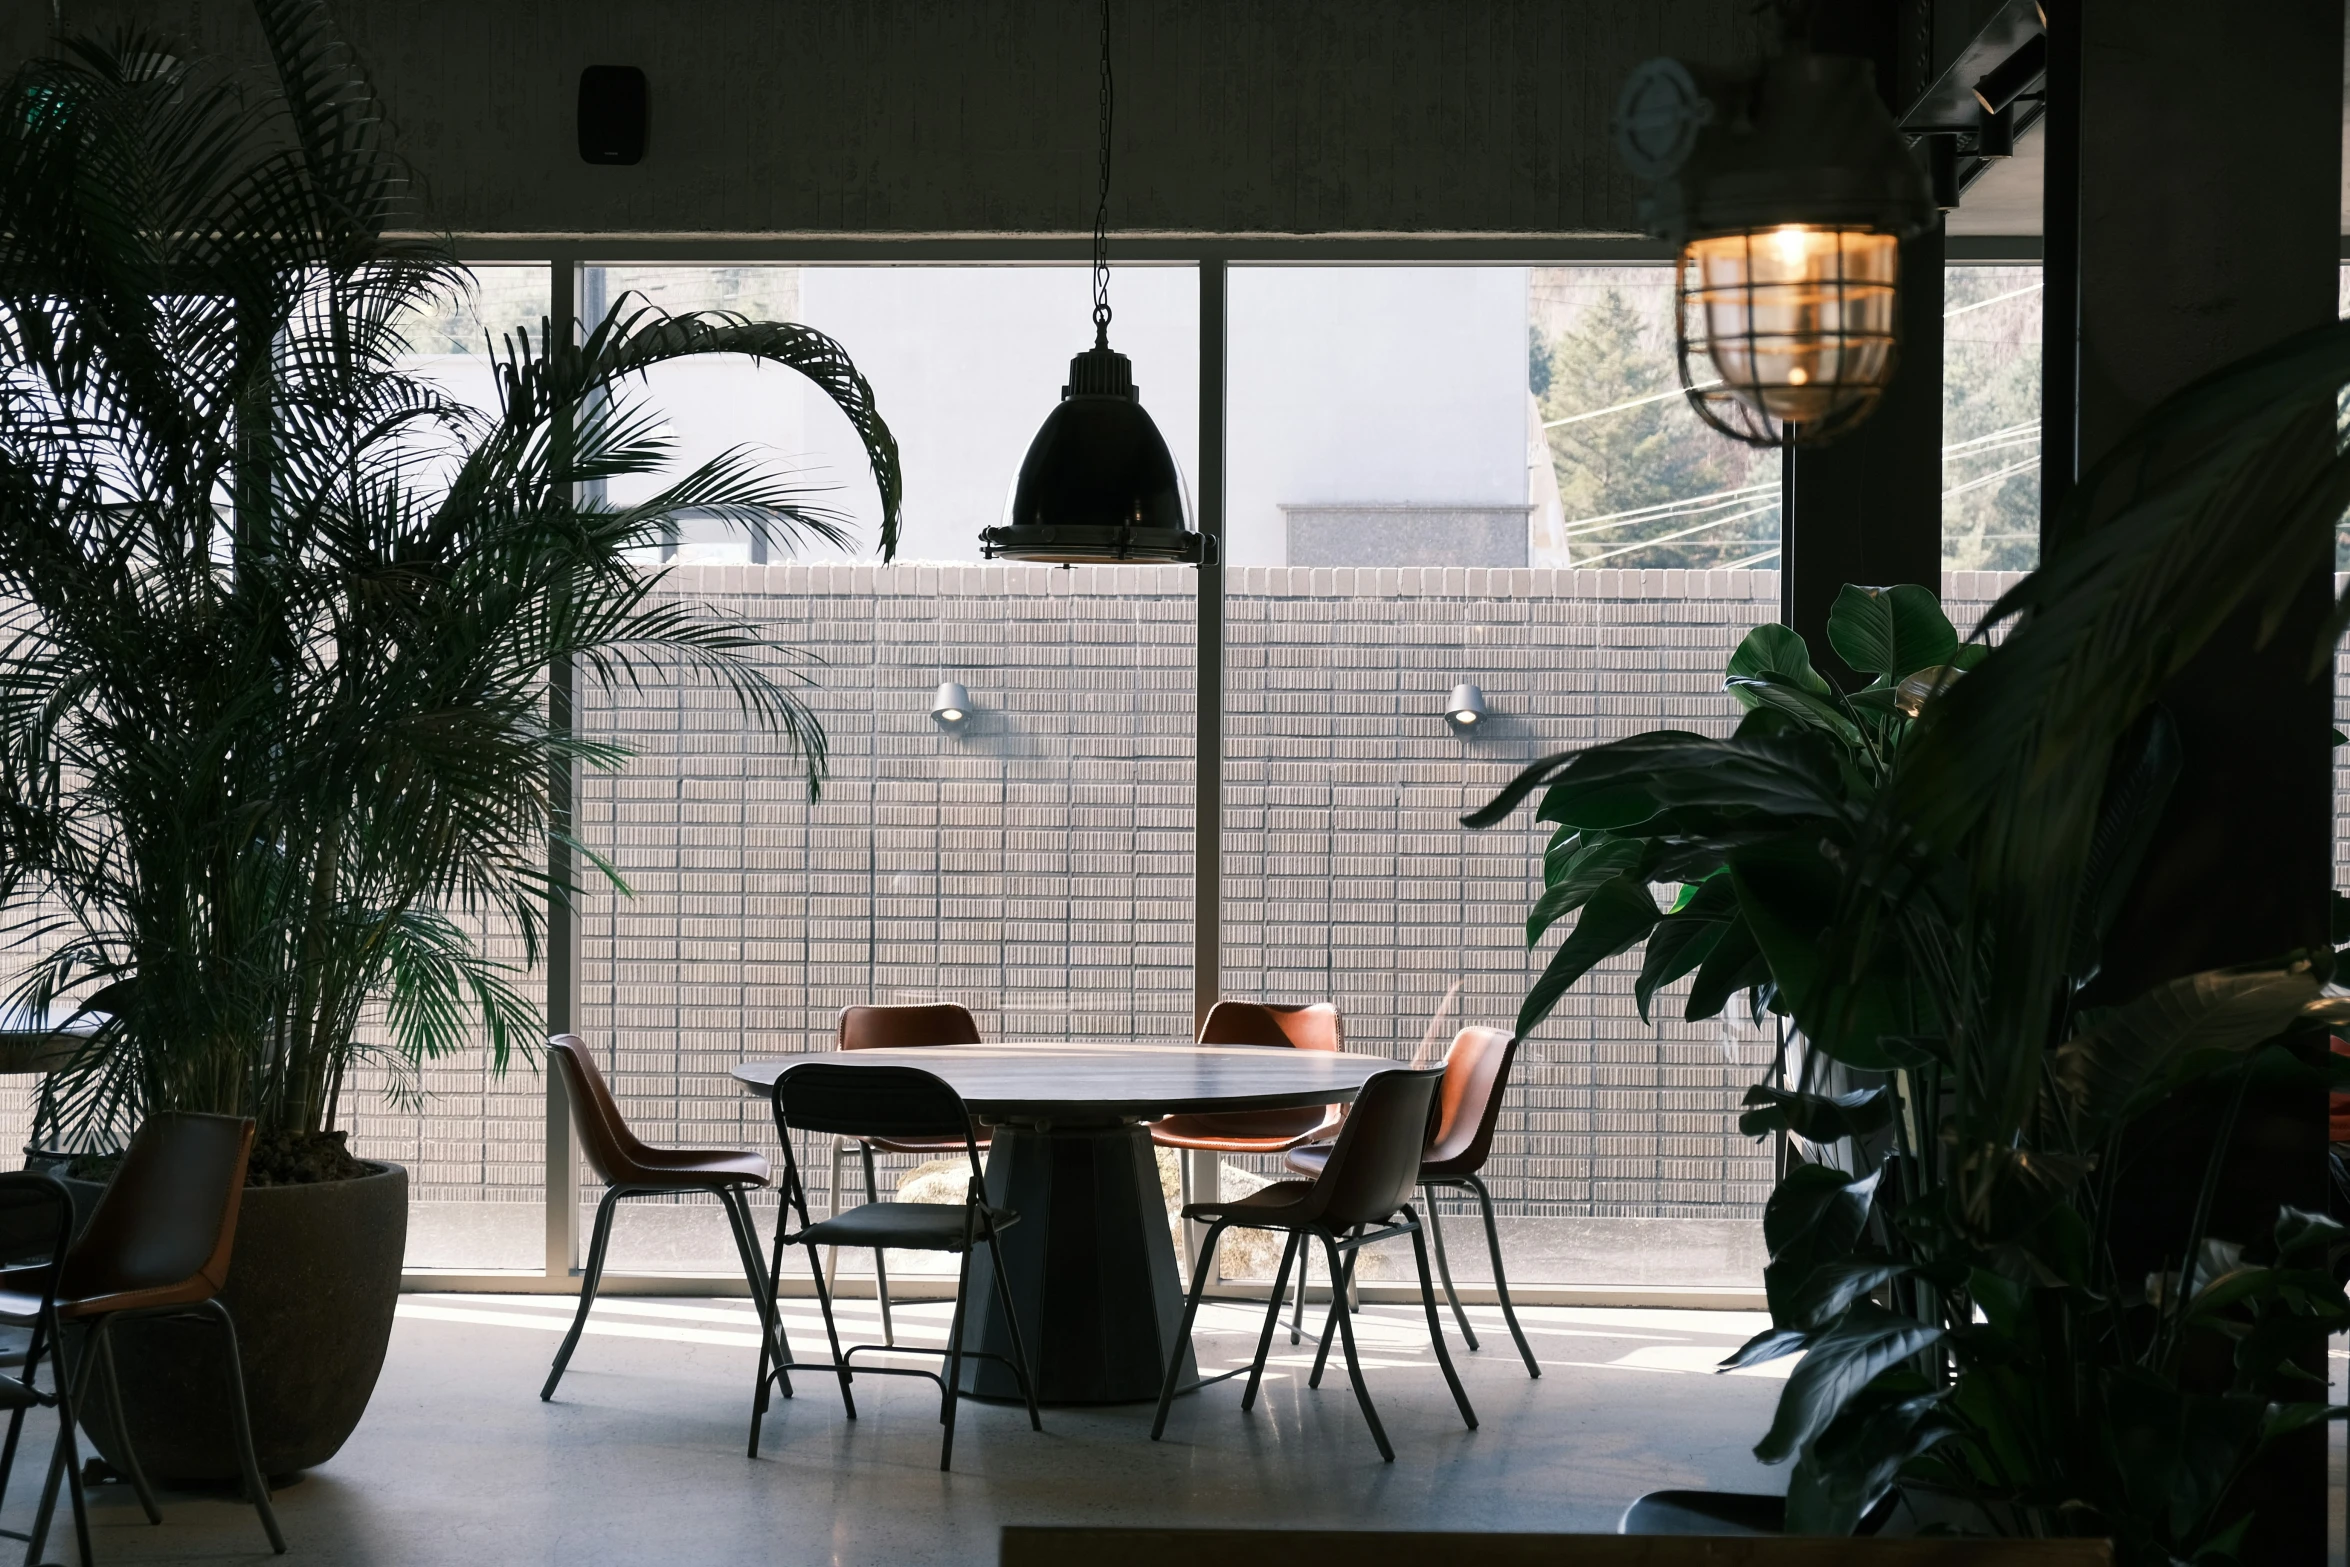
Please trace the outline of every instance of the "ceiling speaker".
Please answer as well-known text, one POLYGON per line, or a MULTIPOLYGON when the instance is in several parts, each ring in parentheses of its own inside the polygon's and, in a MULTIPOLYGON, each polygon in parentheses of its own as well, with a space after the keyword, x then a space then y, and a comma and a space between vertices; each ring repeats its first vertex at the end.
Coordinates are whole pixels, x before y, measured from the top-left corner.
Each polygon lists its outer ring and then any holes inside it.
POLYGON ((577 123, 579 155, 586 164, 632 165, 641 161, 646 148, 648 115, 648 87, 645 73, 635 66, 596 66, 584 68, 579 81, 577 123))

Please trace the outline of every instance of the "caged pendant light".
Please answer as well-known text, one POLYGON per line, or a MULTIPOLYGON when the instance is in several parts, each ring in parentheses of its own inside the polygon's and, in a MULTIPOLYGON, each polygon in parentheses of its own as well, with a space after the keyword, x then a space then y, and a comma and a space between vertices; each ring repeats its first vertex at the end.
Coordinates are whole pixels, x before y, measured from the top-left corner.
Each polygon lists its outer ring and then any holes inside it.
POLYGON ((1139 400, 1129 359, 1107 345, 1110 320, 1107 227, 1113 99, 1108 0, 1102 0, 1099 183, 1093 252, 1094 346, 1073 358, 1061 401, 1044 420, 1022 463, 1001 526, 981 530, 983 557, 1061 564, 1128 562, 1199 563, 1203 557, 1202 536, 1189 526, 1183 484, 1167 444, 1139 400))
POLYGON ((1615 130, 1622 161, 1648 184, 1641 210, 1652 231, 1677 245, 1676 334, 1682 385, 1697 415, 1722 433, 1756 446, 1820 445, 1860 423, 1876 406, 1896 369, 1900 241, 1929 223, 1935 210, 1925 174, 1875 90, 1869 61, 1811 52, 1792 41, 1752 76, 1700 72, 1672 58, 1650 60, 1631 73, 1619 100, 1615 130))

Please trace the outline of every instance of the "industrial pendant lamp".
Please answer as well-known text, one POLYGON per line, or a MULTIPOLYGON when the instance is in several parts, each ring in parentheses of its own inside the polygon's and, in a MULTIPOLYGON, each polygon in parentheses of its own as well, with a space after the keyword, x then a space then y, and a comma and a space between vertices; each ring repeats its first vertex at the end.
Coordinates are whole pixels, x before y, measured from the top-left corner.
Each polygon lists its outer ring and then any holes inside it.
POLYGON ((1756 446, 1818 445, 1865 420, 1892 379, 1898 355, 1899 241, 1929 223, 1935 210, 1925 174, 1874 88, 1872 64, 1859 58, 1812 53, 1794 37, 1750 76, 1703 71, 1667 57, 1648 61, 1630 75, 1618 103, 1618 149, 1629 170, 1649 183, 1641 212, 1651 231, 1678 247, 1676 318, 1681 384, 1697 414, 1721 433, 1756 446))
POLYGON ((1202 536, 1189 527, 1180 475, 1165 441, 1138 399, 1129 359, 1108 346, 1109 327, 1107 218, 1113 109, 1108 0, 1102 0, 1099 184, 1093 253, 1094 346, 1073 358, 1061 401, 1047 417, 1026 453, 1001 526, 981 530, 984 557, 1062 564, 1126 562, 1197 563, 1202 559, 1202 536))

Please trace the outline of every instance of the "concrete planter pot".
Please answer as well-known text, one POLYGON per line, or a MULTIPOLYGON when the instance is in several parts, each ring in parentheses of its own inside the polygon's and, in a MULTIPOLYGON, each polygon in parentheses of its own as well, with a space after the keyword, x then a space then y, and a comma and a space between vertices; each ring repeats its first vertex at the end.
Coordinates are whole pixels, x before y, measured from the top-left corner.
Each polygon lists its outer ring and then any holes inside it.
MULTIPOLYGON (((243 1196, 230 1275, 222 1298, 235 1319, 259 1464, 267 1476, 287 1475, 321 1464, 338 1452, 364 1413, 387 1353, 405 1246, 408 1173, 399 1165, 375 1164, 370 1175, 349 1181, 247 1189, 243 1196)), ((131 1441, 150 1479, 175 1482, 236 1481, 221 1335, 205 1321, 127 1321, 112 1330, 131 1441)), ((122 1450, 105 1401, 92 1387, 78 1411, 97 1450, 119 1470, 122 1450)), ((68 1180, 82 1214, 101 1188, 97 1183, 68 1180)), ((79 1333, 69 1333, 69 1353, 79 1354, 79 1333)))

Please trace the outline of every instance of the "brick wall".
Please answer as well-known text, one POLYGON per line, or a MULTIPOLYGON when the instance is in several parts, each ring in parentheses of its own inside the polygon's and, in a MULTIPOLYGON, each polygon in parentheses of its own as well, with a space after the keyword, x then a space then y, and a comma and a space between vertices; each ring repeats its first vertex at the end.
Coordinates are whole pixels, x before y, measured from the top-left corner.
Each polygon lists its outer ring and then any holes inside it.
MULTIPOLYGON (((725 1076, 739 1059, 826 1048, 835 1009, 852 1001, 959 1000, 992 1038, 1177 1039, 1191 1028, 1191 814, 1195 577, 1181 568, 774 566, 680 567, 667 588, 744 618, 821 663, 771 662, 779 679, 803 672, 832 743, 832 775, 815 805, 786 749, 706 685, 655 683, 588 704, 589 726, 638 752, 625 771, 588 780, 581 827, 634 891, 593 898, 583 939, 583 1031, 606 1056, 627 1111, 649 1138, 769 1145, 765 1112, 725 1076), (928 719, 930 690, 949 678, 969 687, 975 718, 954 736, 928 719)), ((1719 673, 1738 637, 1777 610, 1774 573, 1245 568, 1228 585, 1224 992, 1341 1004, 1353 1047, 1409 1058, 1448 985, 1462 983, 1455 1021, 1507 1022, 1537 968, 1521 937, 1543 838, 1528 814, 1485 834, 1456 822, 1531 757, 1666 724, 1723 733, 1735 722, 1719 673), (1454 737, 1437 712, 1457 680, 1482 686, 1492 717, 1472 741, 1454 737)), ((1748 1255, 1768 1162, 1735 1133, 1730 1107, 1769 1055, 1766 1034, 1738 1018, 1688 1026, 1669 1002, 1652 1027, 1633 1012, 1628 957, 1575 990, 1524 1052, 1491 1173, 1535 1272, 1607 1273, 1587 1252, 1655 1219, 1691 1220, 1717 1274, 1748 1255)), ((436 1098, 423 1118, 368 1116, 371 1148, 414 1161, 423 1202, 500 1204, 520 1246, 534 1244, 539 1185, 541 1099, 530 1074, 492 1081, 475 1062, 429 1073, 436 1098)), ((1995 579, 1950 581, 1962 620, 1989 600, 1995 579)))

